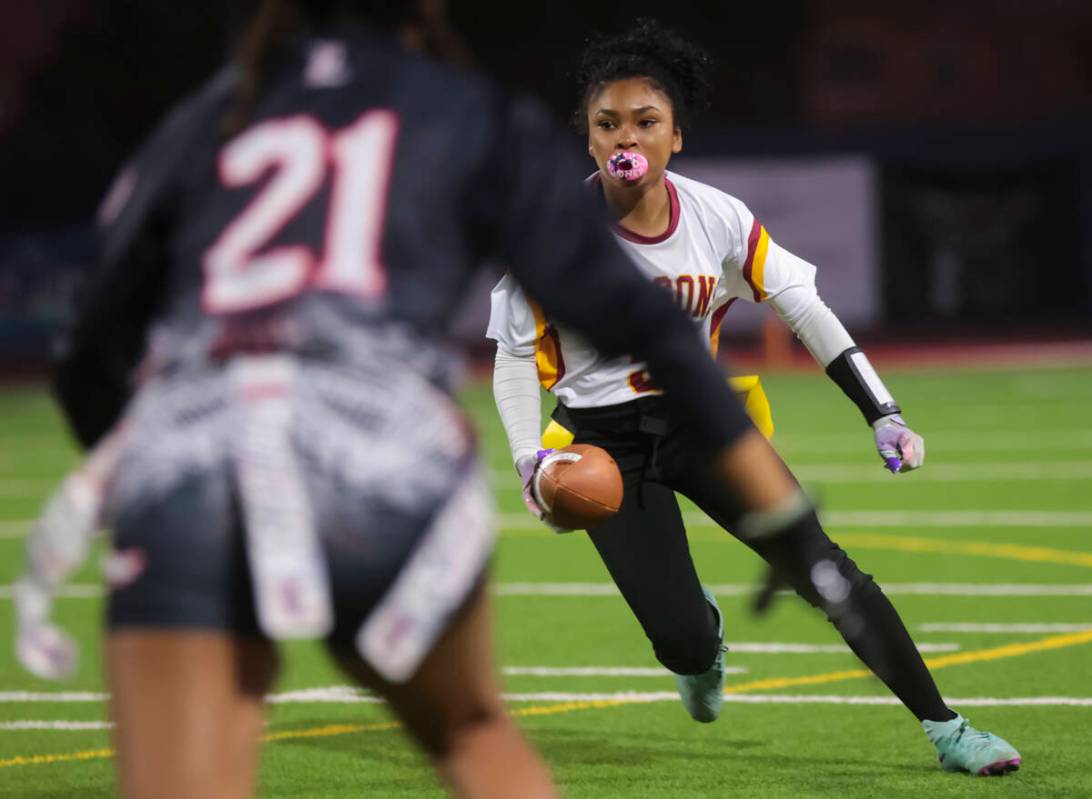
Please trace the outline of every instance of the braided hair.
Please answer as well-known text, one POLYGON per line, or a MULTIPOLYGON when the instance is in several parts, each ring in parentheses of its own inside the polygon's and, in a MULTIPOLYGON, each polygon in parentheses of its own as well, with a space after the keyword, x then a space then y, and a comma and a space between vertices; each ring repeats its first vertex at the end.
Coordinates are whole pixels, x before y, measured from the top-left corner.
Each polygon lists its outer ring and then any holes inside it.
POLYGON ((668 30, 652 19, 640 18, 633 27, 624 33, 596 38, 586 43, 577 73, 577 79, 582 91, 580 103, 574 114, 574 122, 580 132, 587 133, 587 111, 591 101, 607 83, 628 78, 643 77, 649 79, 655 88, 664 93, 672 103, 674 125, 681 129, 689 127, 695 117, 709 107, 712 90, 710 74, 712 59, 707 53, 688 41, 668 30))

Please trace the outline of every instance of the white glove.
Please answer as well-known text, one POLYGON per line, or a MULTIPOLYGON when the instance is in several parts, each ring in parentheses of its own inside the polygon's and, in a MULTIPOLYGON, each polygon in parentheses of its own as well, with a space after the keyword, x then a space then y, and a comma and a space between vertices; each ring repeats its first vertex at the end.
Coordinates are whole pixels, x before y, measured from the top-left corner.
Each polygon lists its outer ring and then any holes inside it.
POLYGON ((910 471, 921 467, 924 463, 925 453, 924 438, 909 429, 900 415, 894 414, 880 418, 873 423, 876 447, 886 467, 893 473, 910 471))
POLYGON ((557 450, 551 449, 540 449, 533 455, 524 456, 516 464, 516 469, 520 476, 522 484, 522 497, 525 505, 530 513, 549 527, 555 532, 561 533, 571 531, 558 527, 551 522, 543 509, 535 498, 533 486, 534 480, 537 470, 544 459, 557 450))
POLYGON ((111 435, 99 445, 81 467, 67 477, 52 495, 27 541, 25 573, 15 584, 13 593, 15 617, 16 653, 20 664, 33 675, 47 679, 62 679, 75 673, 78 662, 78 648, 72 639, 52 623, 53 596, 62 582, 85 562, 92 535, 99 529, 104 501, 104 486, 114 471, 120 448, 117 435, 111 435))
POLYGON ((78 648, 73 640, 50 621, 53 601, 52 590, 37 584, 31 577, 23 576, 14 586, 13 594, 16 617, 16 654, 21 665, 34 676, 45 679, 58 680, 69 678, 76 672, 78 661, 78 648))

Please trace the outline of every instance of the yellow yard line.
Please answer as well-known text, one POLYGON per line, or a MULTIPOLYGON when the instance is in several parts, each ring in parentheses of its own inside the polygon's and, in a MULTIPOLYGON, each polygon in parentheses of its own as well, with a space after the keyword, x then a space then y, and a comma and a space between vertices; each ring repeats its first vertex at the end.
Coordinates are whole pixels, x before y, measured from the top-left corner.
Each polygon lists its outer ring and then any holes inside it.
POLYGON ((728 686, 725 690, 725 694, 743 693, 766 690, 772 690, 798 686, 809 686, 869 677, 873 676, 871 671, 864 669, 853 669, 818 674, 793 677, 759 679, 728 686))
POLYGON ((835 536, 838 543, 863 549, 962 555, 1015 560, 1025 562, 1048 563, 1092 568, 1092 553, 1044 547, 1038 547, 977 541, 934 539, 930 538, 848 533, 835 536))
MULTIPOLYGON (((926 664, 932 672, 950 666, 1012 658, 1034 653, 1075 646, 1092 642, 1092 630, 1052 636, 1035 641, 1003 645, 986 649, 943 655, 925 659, 926 664)), ((728 686, 724 693, 729 694, 817 685, 873 677, 872 671, 864 669, 855 669, 794 677, 760 679, 728 686)))
POLYGON ((1092 642, 1092 631, 1082 631, 1080 632, 1057 635, 1034 641, 1002 645, 988 649, 942 655, 925 659, 926 666, 933 670, 955 665, 1004 659, 1040 652, 1074 646, 1092 642))
MULTIPOLYGON (((926 659, 926 664, 933 670, 971 663, 993 661, 1075 646, 1092 642, 1092 630, 1052 636, 1035 641, 1004 645, 981 650, 944 655, 926 659)), ((794 687, 810 686, 873 677, 872 673, 864 669, 853 669, 792 677, 760 679, 729 686, 724 693, 734 694, 794 687)), ((397 721, 361 725, 341 724, 276 732, 265 735, 262 740, 269 742, 309 738, 329 737, 366 732, 393 730, 401 726, 397 721)), ((609 709, 631 704, 625 700, 594 700, 530 706, 510 710, 514 717, 530 717, 552 715, 595 709, 609 709)), ((112 749, 96 749, 70 753, 24 756, 0 760, 0 768, 30 765, 41 765, 109 758, 115 754, 112 749)))
POLYGON ((534 705, 521 708, 509 709, 510 714, 515 717, 527 717, 551 715, 593 709, 602 709, 616 707, 629 703, 624 700, 589 700, 547 705, 534 705))
POLYGON ((24 756, 18 756, 0 761, 0 768, 27 765, 41 765, 77 761, 83 761, 106 758, 114 756, 114 750, 108 749, 85 750, 71 753, 24 756))
POLYGON ((275 742, 285 740, 328 737, 365 732, 390 730, 400 728, 401 724, 397 722, 384 722, 378 723, 361 725, 351 724, 334 724, 321 727, 290 730, 268 733, 261 739, 266 742, 275 742))
MULTIPOLYGON (((958 555, 1013 560, 1029 563, 1045 563, 1092 568, 1092 553, 1054 548, 969 540, 956 540, 896 535, 860 533, 838 533, 832 537, 840 544, 853 548, 881 551, 958 555)), ((731 542, 736 540, 710 519, 703 522, 687 524, 689 538, 693 541, 708 542, 731 542)), ((548 537, 556 535, 544 528, 540 530, 505 531, 505 537, 548 537)))

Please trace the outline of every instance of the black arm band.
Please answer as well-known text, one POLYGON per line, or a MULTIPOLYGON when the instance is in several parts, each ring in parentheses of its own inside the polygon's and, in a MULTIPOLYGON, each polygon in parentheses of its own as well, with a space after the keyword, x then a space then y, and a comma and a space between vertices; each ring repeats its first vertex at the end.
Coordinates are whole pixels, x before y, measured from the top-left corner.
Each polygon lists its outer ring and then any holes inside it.
POLYGON ((841 353, 826 368, 827 374, 858 407, 869 424, 884 416, 901 412, 900 408, 887 390, 864 354, 858 347, 852 347, 841 353))

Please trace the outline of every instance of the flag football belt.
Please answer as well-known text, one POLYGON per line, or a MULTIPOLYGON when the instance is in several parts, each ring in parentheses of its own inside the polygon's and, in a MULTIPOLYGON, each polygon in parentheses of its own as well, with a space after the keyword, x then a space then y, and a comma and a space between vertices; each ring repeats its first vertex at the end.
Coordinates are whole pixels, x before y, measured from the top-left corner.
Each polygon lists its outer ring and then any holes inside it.
MULTIPOLYGON (((558 405, 542 436, 543 448, 561 448, 570 445, 574 438, 572 429, 578 426, 586 426, 610 432, 642 432, 661 434, 666 433, 665 402, 661 396, 643 398, 630 403, 601 408, 573 409, 558 405)), ((729 377, 729 384, 744 406, 745 410, 759 431, 769 440, 774 432, 771 408, 758 375, 729 377)))
POLYGON ((233 454, 246 533, 248 559, 253 580, 258 621, 263 631, 273 639, 314 638, 326 635, 333 628, 334 616, 327 570, 314 514, 306 488, 304 474, 290 437, 298 363, 289 355, 239 357, 231 362, 230 372, 241 413, 239 435, 235 438, 233 454))

